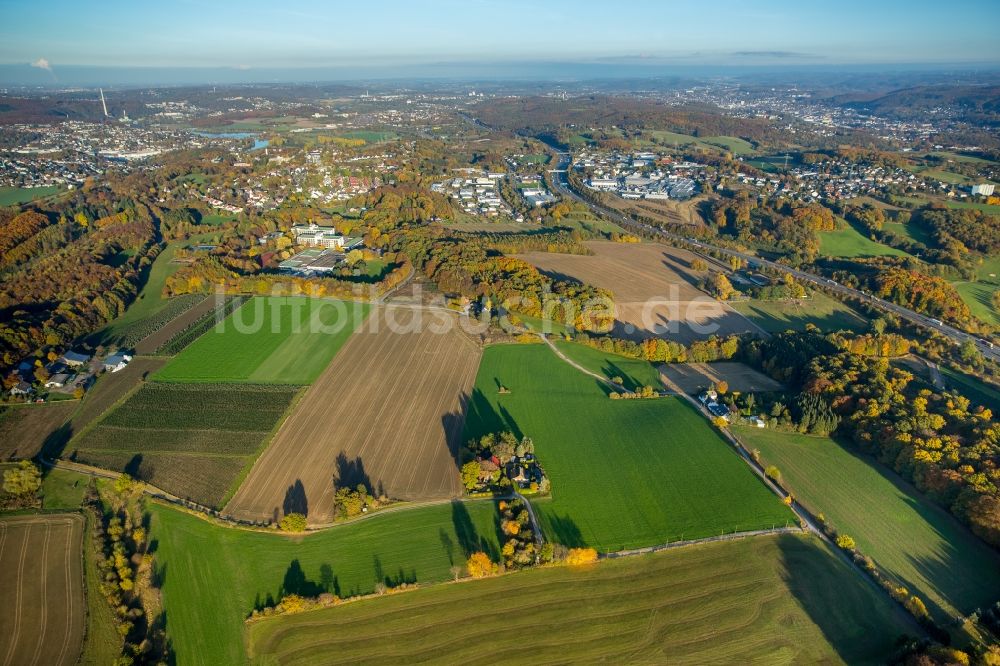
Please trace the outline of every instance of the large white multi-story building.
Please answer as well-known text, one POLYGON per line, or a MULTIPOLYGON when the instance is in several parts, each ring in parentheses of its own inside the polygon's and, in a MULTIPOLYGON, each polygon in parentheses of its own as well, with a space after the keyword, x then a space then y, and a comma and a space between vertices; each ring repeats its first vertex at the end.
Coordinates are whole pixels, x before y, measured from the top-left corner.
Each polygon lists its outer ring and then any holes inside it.
POLYGON ((292 231, 295 236, 296 245, 301 245, 314 246, 335 249, 340 249, 344 247, 345 241, 344 236, 338 234, 334 228, 326 228, 320 227, 314 223, 307 225, 297 225, 292 227, 292 231))

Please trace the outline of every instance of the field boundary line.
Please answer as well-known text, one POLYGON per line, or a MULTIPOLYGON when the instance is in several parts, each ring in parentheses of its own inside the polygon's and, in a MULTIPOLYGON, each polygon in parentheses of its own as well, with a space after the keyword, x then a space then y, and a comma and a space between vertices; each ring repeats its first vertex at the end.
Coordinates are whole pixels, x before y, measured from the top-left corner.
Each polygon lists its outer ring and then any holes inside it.
POLYGON ((278 432, 283 425, 294 412, 311 385, 304 385, 296 392, 289 404, 253 453, 239 457, 246 459, 239 473, 225 493, 219 503, 222 508, 226 507, 246 480, 257 461, 270 446, 273 442, 278 432))
POLYGON ((31 524, 30 521, 26 526, 22 546, 18 563, 18 570, 14 606, 14 625, 10 635, 11 641, 4 659, 4 664, 10 664, 13 655, 16 651, 17 644, 19 640, 21 619, 22 615, 22 604, 24 572, 25 557, 30 536, 31 524))
MULTIPOLYGON (((73 548, 75 532, 79 526, 79 521, 68 520, 69 534, 65 544, 63 563, 65 582, 64 588, 65 596, 66 619, 64 635, 56 663, 62 664, 70 642, 72 631, 73 607, 71 555, 73 548)), ((81 574, 80 578, 81 590, 85 587, 84 577, 85 573, 81 565, 81 574)), ((82 533, 81 534, 81 551, 83 550, 82 533)), ((83 645, 81 634, 81 655, 83 645)), ((83 619, 84 624, 85 628, 85 619, 83 619)))
MULTIPOLYGON (((311 526, 302 532, 286 532, 273 528, 265 527, 256 522, 240 520, 220 511, 174 495, 143 481, 142 492, 154 500, 185 511, 222 527, 290 537, 299 537, 358 522, 388 513, 458 502, 474 502, 508 500, 513 499, 514 495, 498 496, 445 498, 409 502, 405 501, 396 502, 382 509, 345 520, 311 526)), ((122 474, 89 465, 60 459, 48 460, 39 458, 40 462, 46 467, 67 470, 91 476, 115 480, 122 474)))
MULTIPOLYGON (((42 606, 41 616, 37 630, 38 634, 34 651, 31 660, 31 664, 36 664, 44 641, 48 622, 48 614, 45 608, 47 600, 48 576, 43 572, 40 579, 42 606)), ((48 564, 48 556, 51 533, 51 523, 45 524, 45 531, 41 556, 40 560, 43 564, 43 566, 48 564)))
POLYGON ((758 530, 740 531, 695 539, 676 541, 645 547, 610 552, 599 555, 599 559, 615 559, 634 556, 702 544, 738 540, 760 536, 767 536, 783 534, 808 534, 810 530, 800 527, 792 527, 786 526, 758 530))

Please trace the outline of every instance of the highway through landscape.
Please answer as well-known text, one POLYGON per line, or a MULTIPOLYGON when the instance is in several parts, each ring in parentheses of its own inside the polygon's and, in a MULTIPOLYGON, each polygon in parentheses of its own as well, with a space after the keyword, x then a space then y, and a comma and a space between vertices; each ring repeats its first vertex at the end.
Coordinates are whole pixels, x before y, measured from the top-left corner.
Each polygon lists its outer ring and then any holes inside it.
POLYGON ((556 168, 551 171, 554 185, 563 194, 586 205, 599 214, 611 219, 625 228, 660 237, 668 241, 687 243, 706 252, 715 252, 744 260, 750 266, 760 267, 791 274, 795 278, 843 295, 852 297, 951 339, 958 345, 971 339, 983 356, 1000 362, 1000 349, 995 348, 991 343, 935 319, 862 291, 845 286, 830 279, 746 253, 714 245, 639 222, 625 215, 590 202, 577 194, 569 184, 567 173, 571 159, 569 152, 557 151, 558 161, 556 168))

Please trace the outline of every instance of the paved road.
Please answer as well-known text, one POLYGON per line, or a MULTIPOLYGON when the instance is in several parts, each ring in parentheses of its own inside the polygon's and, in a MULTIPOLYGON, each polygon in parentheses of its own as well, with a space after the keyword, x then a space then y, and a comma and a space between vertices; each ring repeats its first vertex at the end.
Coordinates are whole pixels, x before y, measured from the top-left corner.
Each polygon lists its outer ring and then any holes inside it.
POLYGON ((710 251, 742 259, 750 266, 761 267, 792 274, 798 280, 820 286, 837 293, 858 299, 875 307, 949 338, 958 344, 971 339, 984 357, 1000 362, 1000 347, 995 347, 986 341, 944 323, 937 319, 921 314, 859 290, 842 285, 830 279, 764 259, 757 256, 714 245, 639 222, 617 211, 600 206, 582 198, 570 187, 566 172, 570 165, 570 153, 557 152, 559 160, 556 168, 552 170, 553 182, 563 195, 583 203, 602 215, 612 219, 624 228, 660 237, 669 241, 687 243, 706 252, 710 251))

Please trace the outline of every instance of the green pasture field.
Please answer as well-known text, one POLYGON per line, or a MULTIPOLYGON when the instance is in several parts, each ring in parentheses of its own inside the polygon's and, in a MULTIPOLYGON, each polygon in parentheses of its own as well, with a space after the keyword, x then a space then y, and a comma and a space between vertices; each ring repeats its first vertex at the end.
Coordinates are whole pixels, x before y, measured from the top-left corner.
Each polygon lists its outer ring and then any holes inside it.
POLYGON ((531 331, 563 336, 564 335, 574 335, 576 331, 574 327, 562 323, 547 319, 532 317, 517 313, 509 313, 508 316, 513 324, 517 324, 531 331))
POLYGON ((921 243, 930 247, 934 245, 933 241, 929 233, 918 224, 914 223, 886 222, 883 225, 884 230, 892 232, 902 237, 921 243))
POLYGON ((920 170, 918 173, 920 176, 933 179, 952 184, 964 184, 972 181, 971 179, 963 174, 953 172, 942 169, 935 169, 931 170, 920 170))
POLYGON ((248 638, 253 663, 310 664, 377 662, 382 663, 474 663, 489 655, 489 663, 521 662, 527 648, 534 663, 748 663, 771 664, 822 663, 883 663, 891 652, 894 638, 909 630, 885 600, 814 538, 786 535, 696 546, 647 555, 603 561, 587 568, 551 567, 353 603, 329 609, 266 620, 249 625, 248 638), (469 609, 508 609, 502 616, 503 630, 497 630, 498 614, 469 609))
POLYGON ((860 257, 893 256, 909 256, 907 253, 887 245, 882 244, 870 239, 845 221, 843 228, 833 231, 819 233, 820 241, 820 255, 851 258, 860 257))
POLYGON ((737 433, 748 447, 760 449, 763 463, 779 467, 782 481, 800 502, 815 513, 822 513, 837 530, 854 538, 860 550, 925 602, 928 609, 937 620, 945 622, 956 613, 966 614, 977 607, 993 603, 1000 595, 1000 556, 962 526, 944 510, 932 504, 888 470, 856 454, 829 438, 750 428, 740 428, 737 433))
POLYGON ((169 300, 162 297, 162 291, 167 277, 171 275, 179 268, 179 264, 172 263, 176 250, 184 244, 180 242, 175 242, 167 245, 152 263, 145 281, 137 297, 127 309, 125 313, 116 319, 103 329, 89 337, 94 344, 109 344, 121 339, 127 335, 128 330, 153 315, 166 306, 169 300))
POLYGON ((299 390, 295 387, 240 384, 216 385, 150 382, 145 384, 94 426, 70 441, 64 456, 108 469, 124 471, 176 495, 209 506, 220 506, 239 478, 252 464, 262 446, 283 418, 299 390))
POLYGON ((1000 326, 1000 314, 994 306, 992 298, 994 293, 1000 290, 1000 256, 986 258, 981 264, 976 266, 977 280, 970 282, 952 282, 954 286, 971 310, 973 315, 994 326, 1000 326))
POLYGON ((950 151, 932 151, 928 154, 935 156, 960 162, 964 162, 987 165, 988 164, 996 164, 993 161, 976 156, 952 152, 950 151))
POLYGON ((867 321, 859 314, 843 303, 819 291, 811 291, 809 298, 805 299, 767 301, 754 299, 731 302, 731 306, 766 331, 772 333, 779 333, 788 330, 804 330, 807 324, 812 324, 825 331, 836 331, 843 330, 864 331, 868 326, 867 321))
POLYGON ((60 192, 60 188, 56 186, 49 186, 29 188, 13 187, 0 187, 0 207, 16 205, 47 197, 60 192))
POLYGON ((257 605, 280 600, 283 593, 314 595, 327 590, 343 598, 374 592, 376 583, 415 582, 423 586, 452 579, 451 566, 462 566, 469 552, 483 550, 499 560, 496 508, 491 500, 446 504, 388 512, 305 536, 289 536, 221 527, 177 509, 154 503, 148 507, 152 518, 150 536, 157 541, 156 564, 166 572, 162 586, 163 603, 178 664, 247 664, 244 646, 244 620, 257 605))
MULTIPOLYGON (((793 516, 693 407, 678 397, 641 400, 609 400, 605 384, 577 370, 542 345, 496 345, 485 348, 466 419, 465 439, 477 438, 486 433, 507 430, 533 439, 538 457, 551 480, 552 496, 534 503, 543 529, 551 540, 570 546, 590 546, 606 552, 733 532, 781 526, 793 522, 793 516), (511 392, 499 395, 500 384, 511 392)), ((621 357, 607 355, 608 363, 621 363, 621 357)))
POLYGON ((648 136, 656 138, 661 145, 672 145, 676 146, 693 145, 715 151, 728 151, 736 155, 752 155, 755 151, 753 145, 741 138, 728 136, 696 137, 680 133, 662 130, 643 130, 643 137, 648 136))
POLYGON ((950 208, 965 208, 979 210, 987 214, 1000 215, 1000 206, 982 203, 959 201, 948 201, 945 205, 950 208))
POLYGON ((586 369, 612 380, 616 377, 620 377, 623 381, 623 386, 631 391, 639 387, 650 386, 657 390, 663 390, 663 386, 657 368, 647 361, 640 359, 635 359, 608 353, 580 344, 562 341, 556 341, 556 345, 562 353, 586 369))
POLYGON ((560 219, 555 223, 555 228, 579 229, 584 232, 609 234, 613 233, 626 234, 627 232, 620 226, 612 222, 598 218, 588 211, 572 211, 560 219))
POLYGON ((235 220, 237 216, 232 214, 211 213, 213 214, 203 215, 198 225, 211 226, 218 226, 230 221, 235 220))
POLYGON ((546 153, 534 153, 532 154, 526 154, 517 159, 520 163, 529 164, 544 164, 548 163, 550 156, 546 153))
POLYGON ((722 147, 735 155, 742 156, 755 154, 754 146, 749 142, 741 138, 728 136, 714 136, 702 138, 701 141, 708 144, 722 147))
POLYGON ((177 355, 156 376, 157 380, 169 382, 240 382, 303 385, 311 383, 326 367, 338 350, 369 313, 368 304, 312 299, 305 297, 263 297, 252 299, 177 355))
MULTIPOLYGON (((746 164, 750 165, 756 168, 769 173, 784 169, 786 162, 785 155, 770 155, 768 156, 761 156, 746 160, 746 164)), ((791 155, 787 161, 788 166, 795 165, 795 159, 791 155)))

